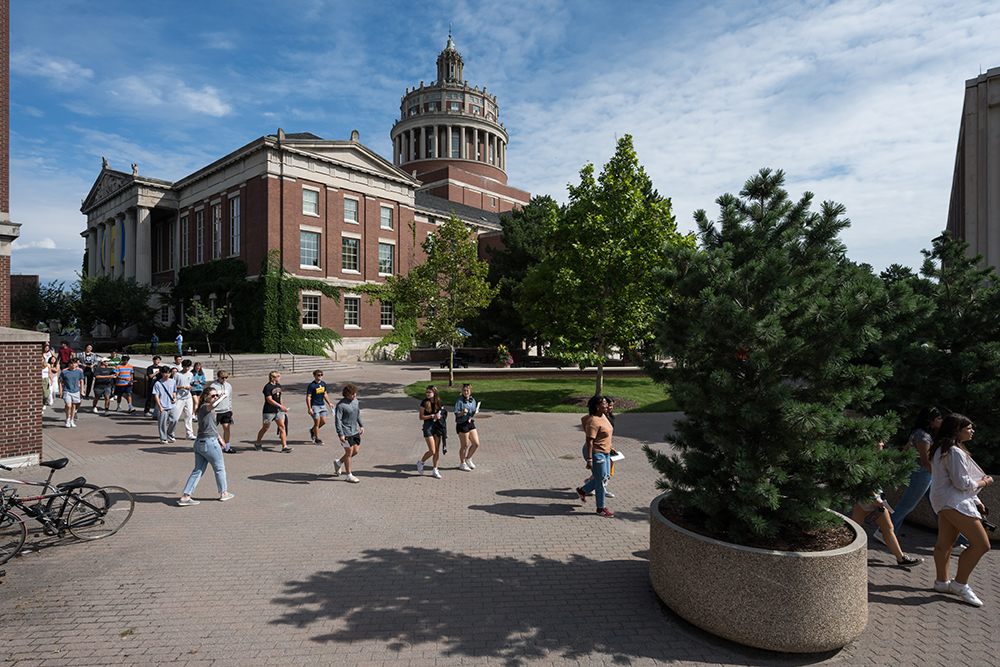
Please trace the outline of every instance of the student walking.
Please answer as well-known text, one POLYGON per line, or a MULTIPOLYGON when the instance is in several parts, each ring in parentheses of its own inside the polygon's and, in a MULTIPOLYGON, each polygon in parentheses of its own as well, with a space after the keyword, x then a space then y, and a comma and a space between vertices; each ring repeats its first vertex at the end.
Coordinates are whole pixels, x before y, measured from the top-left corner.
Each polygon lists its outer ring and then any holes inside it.
POLYGON ((578 487, 576 491, 582 502, 586 503, 588 492, 594 491, 598 515, 606 517, 614 516, 605 506, 605 494, 603 481, 610 467, 610 456, 613 431, 613 427, 606 417, 607 403, 603 396, 595 395, 588 401, 588 411, 591 418, 586 425, 586 439, 585 448, 586 468, 592 471, 593 478, 582 487, 578 487))
POLYGON ((441 437, 438 426, 444 414, 442 404, 436 387, 432 385, 426 388, 425 398, 421 403, 418 412, 418 416, 422 423, 422 434, 429 449, 417 463, 418 473, 422 475, 424 471, 424 464, 428 459, 432 459, 433 468, 432 476, 437 479, 441 478, 438 467, 440 453, 441 437))
POLYGON ((472 460, 473 456, 479 448, 480 443, 475 421, 475 417, 479 411, 478 403, 471 395, 471 384, 463 384, 460 396, 455 405, 455 411, 456 431, 460 440, 460 448, 459 452, 460 462, 459 469, 463 471, 472 471, 476 467, 472 460))
POLYGON ((93 391, 94 381, 94 369, 98 366, 99 357, 93 351, 93 346, 89 344, 85 346, 85 351, 78 354, 79 368, 84 372, 85 378, 85 384, 83 398, 85 399, 89 398, 93 391))
POLYGON ((201 398, 207 379, 202 367, 201 362, 195 362, 191 371, 192 375, 191 392, 195 417, 194 418, 196 421, 198 418, 199 405, 201 398))
POLYGON ((231 447, 230 430, 233 423, 233 390, 231 385, 227 382, 228 374, 225 370, 220 370, 215 375, 216 379, 209 388, 215 390, 221 398, 215 405, 216 423, 222 427, 222 433, 220 441, 224 452, 229 453, 233 451, 231 447))
POLYGON ((158 381, 153 384, 153 398, 156 408, 156 414, 158 426, 158 431, 161 444, 175 441, 174 434, 177 422, 174 411, 174 403, 176 396, 176 385, 171 376, 171 370, 164 367, 159 372, 158 381))
POLYGON ((152 413, 154 406, 152 399, 152 395, 153 383, 157 380, 161 367, 161 358, 158 354, 152 357, 152 364, 146 368, 145 400, 144 411, 144 415, 148 416, 152 413))
POLYGON ((175 411, 177 415, 176 419, 179 423, 183 418, 186 434, 186 438, 192 440, 196 438, 193 426, 193 419, 194 415, 192 389, 193 375, 191 371, 192 361, 183 359, 181 372, 177 373, 174 377, 176 384, 176 400, 175 411))
POLYGON ((966 416, 952 414, 944 418, 930 450, 932 477, 930 489, 930 502, 938 517, 938 537, 934 550, 936 577, 933 587, 936 592, 954 594, 970 605, 979 607, 983 604, 968 584, 972 572, 980 560, 990 549, 990 542, 981 521, 985 508, 977 495, 980 490, 994 483, 994 478, 985 474, 969 454, 966 445, 974 435, 973 423, 966 416), (949 578, 951 551, 960 532, 968 538, 969 546, 959 555, 957 571, 954 580, 949 578))
POLYGON ((289 409, 283 405, 281 397, 281 386, 279 382, 281 376, 279 372, 274 371, 269 374, 269 380, 262 390, 264 397, 264 403, 262 415, 262 426, 257 435, 254 448, 258 451, 262 450, 261 440, 270 427, 271 422, 276 422, 279 437, 282 445, 281 452, 285 453, 290 452, 292 448, 287 444, 287 439, 285 415, 289 409))
POLYGON ((76 427, 75 417, 80 404, 85 381, 83 371, 78 369, 78 361, 76 357, 71 357, 66 368, 60 372, 60 380, 62 387, 62 396, 65 404, 66 428, 76 427))
POLYGON ((227 501, 233 498, 234 494, 228 492, 224 460, 218 437, 217 425, 212 413, 221 396, 216 390, 211 389, 204 393, 198 416, 198 434, 194 444, 195 466, 188 480, 178 504, 182 506, 198 505, 200 501, 194 500, 191 496, 208 465, 212 466, 215 475, 220 501, 227 501))
POLYGON ((116 405, 116 411, 121 410, 121 401, 124 396, 128 407, 127 411, 130 413, 135 411, 132 401, 132 394, 134 379, 134 368, 130 364, 130 357, 126 355, 121 358, 120 362, 115 369, 116 383, 115 389, 116 405))
POLYGON ((342 390, 342 398, 337 404, 335 410, 335 427, 344 450, 343 458, 335 462, 335 475, 339 476, 342 465, 346 474, 346 481, 350 483, 359 483, 360 479, 353 475, 352 459, 358 455, 364 429, 360 414, 360 408, 357 398, 358 388, 352 384, 348 384, 342 390))
POLYGON ((104 403, 104 414, 108 415, 110 406, 110 402, 115 382, 115 370, 109 367, 107 359, 100 359, 97 366, 94 371, 94 384, 93 413, 98 413, 98 403, 103 397, 104 403))
POLYGON ((313 420, 313 427, 309 430, 314 443, 321 445, 324 444, 319 435, 319 431, 325 424, 330 411, 333 407, 327 392, 327 385, 322 379, 324 371, 316 370, 313 374, 313 381, 307 387, 306 403, 308 411, 313 420))

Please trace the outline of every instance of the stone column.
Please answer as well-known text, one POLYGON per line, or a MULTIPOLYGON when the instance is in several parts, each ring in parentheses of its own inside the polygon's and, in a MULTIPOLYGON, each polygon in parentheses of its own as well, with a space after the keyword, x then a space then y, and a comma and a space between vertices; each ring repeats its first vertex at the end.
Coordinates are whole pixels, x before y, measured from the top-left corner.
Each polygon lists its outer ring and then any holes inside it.
POLYGON ((418 156, 416 142, 416 128, 409 130, 409 138, 410 142, 409 151, 409 157, 410 161, 416 160, 418 156))
POLYGON ((420 141, 418 153, 418 158, 424 158, 428 157, 427 153, 426 136, 426 129, 423 125, 420 128, 420 141))
POLYGON ((135 258, 135 278, 137 283, 150 285, 152 277, 152 262, 151 229, 150 209, 141 206, 136 209, 135 258))
POLYGON ((466 129, 463 125, 460 129, 460 137, 461 135, 459 157, 462 159, 468 159, 468 149, 467 142, 466 129))
MULTIPOLYGON (((173 259, 171 267, 175 277, 179 277, 180 251, 180 227, 179 222, 180 216, 179 211, 175 211, 172 220, 168 223, 172 231, 173 249, 173 259)), ((211 215, 211 209, 210 207, 205 210, 211 215)), ((209 253, 213 252, 209 249, 209 253)), ((213 238, 210 234, 210 238, 213 238)))
POLYGON ((125 258, 124 273, 125 277, 134 279, 136 274, 136 253, 137 249, 136 242, 136 214, 134 210, 130 210, 126 212, 125 223, 125 258))
POLYGON ((125 272, 125 252, 123 248, 129 241, 126 231, 126 214, 123 212, 116 217, 116 223, 115 276, 120 277, 124 276, 125 272))
POLYGON ((93 275, 104 275, 103 259, 104 255, 103 234, 106 230, 105 222, 100 222, 94 227, 95 238, 94 269, 93 275))
POLYGON ((449 160, 452 156, 452 135, 453 129, 451 125, 447 125, 446 128, 446 148, 444 152, 444 157, 449 160))

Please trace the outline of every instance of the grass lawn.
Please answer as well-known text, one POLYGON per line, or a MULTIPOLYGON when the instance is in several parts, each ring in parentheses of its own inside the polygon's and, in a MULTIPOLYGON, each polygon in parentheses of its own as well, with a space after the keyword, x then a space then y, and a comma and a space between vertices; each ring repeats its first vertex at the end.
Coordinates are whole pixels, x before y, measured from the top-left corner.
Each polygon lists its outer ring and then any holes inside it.
MULTIPOLYGON (((595 381, 591 379, 540 378, 536 379, 515 379, 477 380, 472 382, 473 396, 489 410, 541 412, 586 413, 586 408, 567 404, 562 401, 574 396, 592 396, 595 388, 595 381)), ((603 394, 636 402, 639 406, 627 411, 616 406, 616 412, 666 412, 678 410, 676 404, 662 386, 655 384, 650 378, 605 378, 603 394)), ((461 385, 457 383, 453 388, 443 384, 437 384, 443 404, 450 407, 454 405, 460 394, 461 385)), ((404 388, 408 395, 417 399, 423 399, 428 382, 418 382, 404 388)))

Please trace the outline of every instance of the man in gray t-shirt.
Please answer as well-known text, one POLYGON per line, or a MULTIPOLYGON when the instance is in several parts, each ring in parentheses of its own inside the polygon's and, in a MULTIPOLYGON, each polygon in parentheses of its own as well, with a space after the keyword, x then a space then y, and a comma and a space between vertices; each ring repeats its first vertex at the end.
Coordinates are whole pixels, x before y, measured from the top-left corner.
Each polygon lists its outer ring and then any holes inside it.
POLYGON ((359 483, 360 479, 353 475, 352 468, 352 458, 359 454, 361 438, 364 432, 363 423, 360 416, 360 408, 357 399, 358 388, 352 384, 347 384, 342 391, 343 398, 337 404, 335 408, 335 425, 337 433, 344 449, 344 454, 342 458, 335 462, 335 474, 339 476, 342 465, 346 473, 346 481, 352 483, 359 483))

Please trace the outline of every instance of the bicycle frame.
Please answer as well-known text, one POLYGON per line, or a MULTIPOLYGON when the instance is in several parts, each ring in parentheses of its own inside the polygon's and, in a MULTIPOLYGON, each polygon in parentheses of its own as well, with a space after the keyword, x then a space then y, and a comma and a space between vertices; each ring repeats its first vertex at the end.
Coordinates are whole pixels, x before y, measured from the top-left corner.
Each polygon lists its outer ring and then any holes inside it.
MULTIPOLYGON (((45 491, 42 495, 27 497, 18 497, 16 488, 3 486, 2 507, 9 510, 20 509, 30 518, 37 520, 48 534, 61 533, 65 530, 63 519, 71 498, 76 502, 86 502, 74 492, 81 487, 88 486, 85 478, 79 477, 67 483, 62 483, 62 489, 52 484, 52 478, 56 470, 65 467, 65 463, 57 467, 50 467, 50 473, 45 482, 41 482, 8 478, 0 478, 0 483, 11 483, 29 486, 44 487, 45 491), (43 501, 51 501, 57 498, 64 498, 57 511, 50 512, 42 506, 43 501), (28 504, 33 502, 36 504, 29 506, 28 504)), ((5 465, 0 467, 9 470, 5 465)), ((54 462, 59 464, 62 460, 54 462)))

